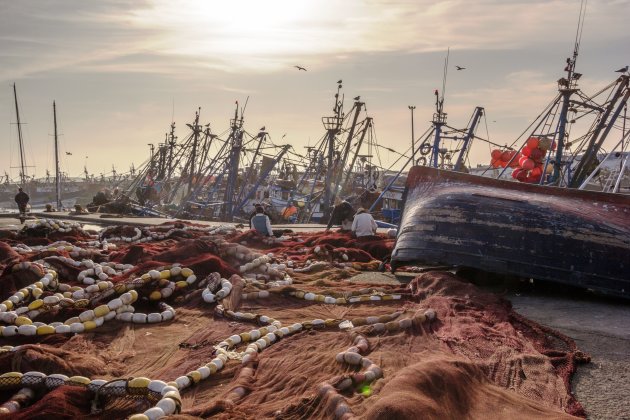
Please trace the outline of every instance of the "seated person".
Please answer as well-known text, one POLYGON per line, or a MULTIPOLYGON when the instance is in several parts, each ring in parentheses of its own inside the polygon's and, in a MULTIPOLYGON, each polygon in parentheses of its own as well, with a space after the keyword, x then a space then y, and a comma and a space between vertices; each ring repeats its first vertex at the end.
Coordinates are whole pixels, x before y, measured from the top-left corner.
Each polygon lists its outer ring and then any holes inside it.
POLYGON ((291 202, 289 202, 282 212, 282 216, 283 220, 285 220, 290 223, 295 223, 297 219, 297 214, 298 210, 296 206, 291 202))
POLYGON ((377 226, 376 222, 372 216, 367 210, 363 208, 359 208, 354 218, 352 225, 352 232, 357 238, 367 236, 371 236, 376 234, 377 226))
POLYGON ((351 230, 353 218, 354 210, 352 206, 348 201, 340 199, 339 197, 335 197, 335 205, 333 208, 326 230, 328 230, 334 225, 341 225, 341 230, 346 231, 351 230))
POLYGON ((273 236, 273 232, 270 220, 270 218, 266 215, 262 206, 256 206, 256 212, 250 220, 250 227, 255 230, 259 233, 264 236, 273 236))
POLYGON ((270 221, 271 219, 271 215, 266 211, 262 203, 258 203, 254 205, 254 210, 249 216, 249 228, 253 230, 252 219, 252 218, 258 214, 259 209, 262 210, 262 213, 269 217, 270 221))

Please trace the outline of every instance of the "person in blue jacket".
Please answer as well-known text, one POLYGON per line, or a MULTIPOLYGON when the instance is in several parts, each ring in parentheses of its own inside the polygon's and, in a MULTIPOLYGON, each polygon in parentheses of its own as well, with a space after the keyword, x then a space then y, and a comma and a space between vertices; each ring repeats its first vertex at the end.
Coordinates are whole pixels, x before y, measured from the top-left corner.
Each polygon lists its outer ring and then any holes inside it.
POLYGON ((255 230, 261 234, 265 236, 273 236, 273 232, 269 216, 265 212, 263 206, 256 206, 255 214, 250 218, 250 224, 251 228, 255 230))

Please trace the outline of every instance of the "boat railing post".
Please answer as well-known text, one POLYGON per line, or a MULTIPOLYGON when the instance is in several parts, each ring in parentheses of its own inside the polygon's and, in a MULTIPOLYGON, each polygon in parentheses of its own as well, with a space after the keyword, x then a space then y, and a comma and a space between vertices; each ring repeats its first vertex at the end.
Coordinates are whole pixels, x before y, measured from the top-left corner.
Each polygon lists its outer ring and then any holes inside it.
POLYGON ((586 186, 594 177, 601 168, 608 158, 613 155, 613 154, 620 145, 624 142, 625 138, 625 136, 621 138, 621 139, 616 145, 606 156, 599 164, 590 174, 583 182, 583 183, 577 188, 581 190, 585 188, 586 186))

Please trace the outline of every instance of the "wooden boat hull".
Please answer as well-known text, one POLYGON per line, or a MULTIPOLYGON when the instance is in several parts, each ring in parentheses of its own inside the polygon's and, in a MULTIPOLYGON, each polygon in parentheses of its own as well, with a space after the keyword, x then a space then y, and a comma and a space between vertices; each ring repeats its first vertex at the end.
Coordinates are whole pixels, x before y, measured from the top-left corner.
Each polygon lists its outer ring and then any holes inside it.
POLYGON ((629 298, 630 294, 630 196, 524 184, 417 166, 410 171, 405 192, 406 198, 397 242, 392 255, 392 268, 415 263, 441 264, 470 267, 492 272, 553 281, 629 298))

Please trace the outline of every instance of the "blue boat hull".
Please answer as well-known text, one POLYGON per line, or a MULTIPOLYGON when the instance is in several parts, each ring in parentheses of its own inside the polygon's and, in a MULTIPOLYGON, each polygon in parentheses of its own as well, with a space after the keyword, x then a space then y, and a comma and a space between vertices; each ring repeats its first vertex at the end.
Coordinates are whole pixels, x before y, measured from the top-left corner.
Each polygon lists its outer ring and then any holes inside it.
POLYGON ((530 185, 475 176, 425 167, 413 167, 408 177, 405 202, 399 234, 392 256, 392 268, 413 264, 441 264, 479 269, 491 272, 552 281, 595 290, 603 293, 630 298, 630 196, 530 185))

